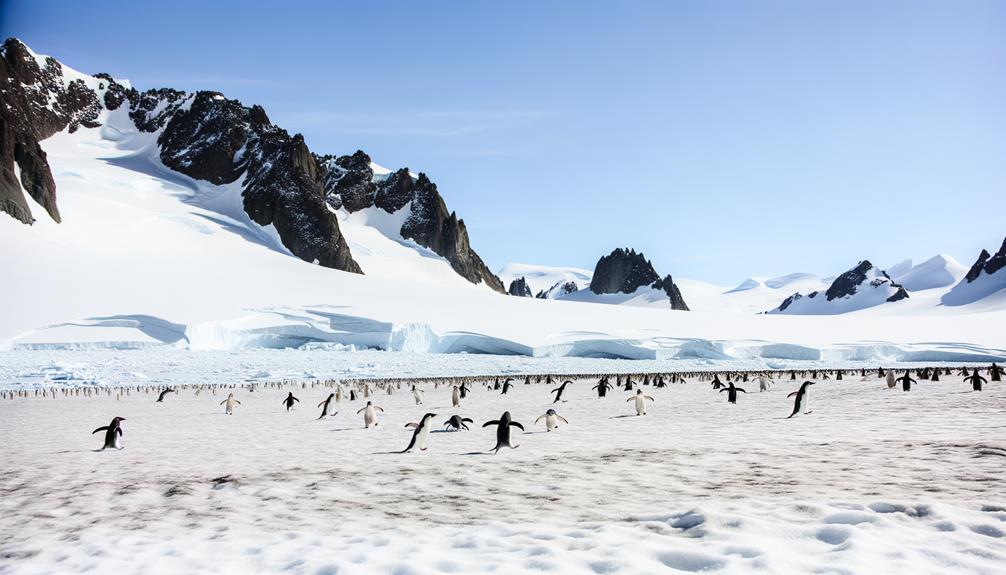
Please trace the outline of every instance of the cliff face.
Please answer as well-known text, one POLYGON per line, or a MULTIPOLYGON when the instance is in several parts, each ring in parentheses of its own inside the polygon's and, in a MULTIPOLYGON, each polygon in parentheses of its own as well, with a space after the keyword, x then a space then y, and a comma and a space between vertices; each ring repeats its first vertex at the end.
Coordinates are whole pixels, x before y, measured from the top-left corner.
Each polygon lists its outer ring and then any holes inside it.
POLYGON ((643 287, 663 290, 668 296, 671 309, 685 311, 689 309, 678 287, 674 284, 671 274, 661 279, 651 264, 642 253, 638 253, 631 249, 623 249, 619 248, 612 251, 609 255, 601 257, 596 266, 590 284, 590 290, 597 294, 632 293, 643 287))

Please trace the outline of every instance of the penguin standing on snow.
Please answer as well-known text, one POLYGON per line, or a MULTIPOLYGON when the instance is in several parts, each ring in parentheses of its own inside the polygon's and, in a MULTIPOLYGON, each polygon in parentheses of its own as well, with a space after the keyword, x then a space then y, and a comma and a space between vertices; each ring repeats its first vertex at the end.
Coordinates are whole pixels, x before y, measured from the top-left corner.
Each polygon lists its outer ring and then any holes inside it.
POLYGON ((536 419, 535 424, 538 424, 544 417, 547 430, 549 432, 554 428, 558 427, 558 422, 561 421, 568 425, 568 421, 563 417, 555 412, 555 410, 550 408, 545 414, 536 419))
POLYGON ((461 394, 460 389, 456 384, 452 388, 452 407, 459 407, 460 405, 461 394))
POLYGON ((165 396, 169 393, 176 393, 176 390, 172 388, 167 388, 160 392, 160 393, 156 402, 161 403, 159 402, 163 402, 165 396))
POLYGON ((416 405, 422 405, 422 395, 423 391, 413 384, 411 390, 415 400, 416 405))
POLYGON ((800 413, 808 414, 812 412, 809 409, 809 386, 816 384, 811 381, 805 381, 798 391, 790 393, 787 397, 795 397, 793 413, 787 418, 791 418, 800 413))
POLYGON ((907 392, 911 390, 911 385, 918 382, 910 376, 908 370, 906 370, 903 376, 896 379, 896 381, 900 381, 902 384, 903 391, 907 392))
POLYGON ((598 397, 602 398, 606 397, 606 392, 614 387, 610 384, 607 376, 603 376, 599 381, 592 389, 596 389, 598 393, 598 397))
POLYGON ((721 388, 718 392, 728 391, 728 403, 736 404, 737 394, 738 391, 746 394, 746 390, 742 388, 736 387, 733 382, 729 382, 727 387, 721 388))
POLYGON ((110 449, 123 449, 120 440, 123 434, 120 422, 125 420, 125 418, 119 417, 114 417, 109 425, 100 427, 93 431, 92 435, 101 431, 105 431, 103 446, 101 450, 110 449))
POLYGON ((642 389, 637 389, 636 395, 628 398, 626 402, 633 401, 635 402, 635 407, 637 414, 637 416, 646 415, 646 407, 645 400, 654 401, 652 397, 643 394, 642 389))
POLYGON ((491 420, 482 425, 483 428, 493 425, 497 425, 497 441, 496 445, 493 449, 494 455, 504 446, 515 450, 519 445, 513 445, 511 441, 511 427, 517 427, 524 432, 524 427, 519 423, 511 420, 511 415, 509 411, 505 411, 499 420, 491 420))
POLYGON ((886 378, 886 382, 888 389, 892 389, 896 386, 897 382, 896 376, 893 371, 888 371, 886 374, 881 376, 886 378))
POLYGON ((973 374, 964 378, 965 383, 970 382, 972 386, 973 391, 982 391, 982 384, 988 382, 984 377, 980 376, 979 372, 976 367, 973 374))
POLYGON ((426 413, 419 423, 409 423, 404 426, 414 428, 414 432, 407 448, 400 453, 406 453, 410 451, 414 448, 418 448, 422 451, 426 451, 429 436, 432 418, 437 414, 431 413, 426 413))
POLYGON ((573 382, 566 380, 557 388, 550 392, 556 394, 553 404, 558 403, 561 399, 563 393, 567 385, 573 382))
MULTIPOLYGON (((330 404, 337 394, 331 393, 327 398, 318 404, 318 407, 322 407, 322 411, 318 419, 319 420, 324 418, 330 414, 328 412, 330 404)), ((333 417, 338 412, 332 413, 333 417)))
MULTIPOLYGON (((989 369, 990 381, 997 382, 1001 381, 1003 371, 994 361, 989 369)), ((977 367, 975 371, 977 374, 977 367)))
POLYGON ((364 418, 365 428, 378 425, 376 411, 379 410, 383 413, 384 412, 383 408, 373 405, 371 401, 368 401, 364 407, 357 411, 357 414, 364 413, 364 418))
POLYGON ((764 392, 769 390, 773 382, 769 376, 763 374, 758 376, 759 388, 759 392, 764 392))
POLYGON ((469 418, 463 418, 458 415, 454 415, 444 422, 445 428, 455 431, 465 430, 469 430, 467 423, 473 423, 473 420, 469 418))
POLYGON ((502 387, 501 395, 505 395, 513 386, 510 382, 514 380, 511 378, 507 378, 503 384, 502 387))
POLYGON ((714 378, 712 382, 711 383, 712 387, 714 390, 718 390, 726 386, 719 380, 718 374, 714 374, 714 378))
POLYGON ((289 411, 293 406, 295 402, 299 402, 299 399, 294 396, 292 392, 289 392, 287 397, 281 402, 286 406, 286 410, 289 411))
POLYGON ((221 405, 225 405, 225 413, 228 415, 232 415, 234 411, 235 405, 239 405, 242 403, 235 398, 233 393, 229 393, 228 397, 219 404, 221 405))

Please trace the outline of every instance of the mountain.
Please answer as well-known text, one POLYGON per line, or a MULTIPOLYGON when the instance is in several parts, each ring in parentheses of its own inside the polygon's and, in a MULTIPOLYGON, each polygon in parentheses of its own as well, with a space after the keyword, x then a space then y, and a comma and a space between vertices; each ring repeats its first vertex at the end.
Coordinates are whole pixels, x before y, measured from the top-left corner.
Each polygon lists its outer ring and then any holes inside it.
POLYGON ((522 277, 512 280, 509 285, 508 292, 509 295, 517 297, 532 297, 532 293, 526 282, 525 278, 522 275, 522 277))
POLYGON ((814 291, 804 295, 798 292, 788 297, 775 309, 769 313, 821 315, 839 314, 876 306, 885 303, 892 303, 907 299, 910 295, 905 288, 891 279, 887 273, 877 268, 867 260, 862 260, 853 268, 838 276, 824 292, 814 291))
POLYGON ((572 283, 576 285, 578 290, 586 288, 591 280, 591 271, 583 269, 570 267, 559 267, 517 263, 508 263, 496 273, 504 283, 508 285, 518 278, 523 278, 530 292, 536 295, 544 292, 548 292, 558 284, 572 283))
POLYGON ((951 286, 958 282, 964 276, 966 269, 953 258, 947 255, 939 254, 918 265, 911 265, 911 260, 906 260, 908 268, 888 268, 886 271, 891 278, 912 293, 951 286))
POLYGON ((995 255, 990 255, 984 248, 975 262, 960 281, 947 293, 940 299, 943 304, 949 306, 958 306, 973 303, 1002 292, 1006 287, 1006 238, 995 255))
POLYGON ((662 279, 642 253, 636 253, 634 249, 617 248, 607 255, 600 258, 591 277, 590 290, 595 295, 616 294, 636 294, 641 290, 654 290, 663 291, 670 303, 671 309, 685 311, 689 311, 678 287, 669 274, 662 279))
POLYGON ((339 209, 351 213, 372 208, 400 216, 401 227, 390 232, 390 240, 413 244, 442 258, 465 280, 503 293, 503 285, 470 246, 465 223, 448 209, 435 184, 424 174, 413 175, 405 168, 386 175, 375 175, 369 158, 363 152, 341 157, 314 155, 299 134, 292 135, 271 122, 262 106, 248 107, 217 92, 188 93, 166 88, 141 92, 107 74, 85 75, 71 69, 50 57, 38 56, 15 38, 4 42, 0 59, 0 92, 4 105, 0 118, 0 209, 19 221, 30 225, 36 221, 24 191, 57 223, 61 221, 56 183, 40 142, 64 130, 71 135, 82 129, 100 129, 106 138, 127 137, 125 144, 141 147, 154 158, 154 169, 165 169, 214 186, 237 186, 245 215, 266 234, 275 233, 284 249, 302 260, 346 272, 367 273, 356 260, 339 224, 339 209))

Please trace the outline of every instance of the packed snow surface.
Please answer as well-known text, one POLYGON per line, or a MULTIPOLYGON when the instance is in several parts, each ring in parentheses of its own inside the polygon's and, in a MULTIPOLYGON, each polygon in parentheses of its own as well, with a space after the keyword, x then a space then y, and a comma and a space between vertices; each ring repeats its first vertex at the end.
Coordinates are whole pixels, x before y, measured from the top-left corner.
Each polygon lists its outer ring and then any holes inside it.
MULTIPOLYGON (((485 573, 890 573, 894 574, 999 573, 1006 564, 1006 480, 1003 476, 1006 390, 1000 383, 974 394, 955 376, 920 384, 910 393, 890 389, 872 377, 822 381, 812 388, 813 413, 788 419, 797 382, 781 381, 764 394, 751 382, 735 406, 702 381, 643 391, 654 398, 640 417, 621 388, 597 399, 592 380, 575 380, 557 405, 545 384, 518 385, 506 396, 477 384, 459 408, 451 408, 450 388, 425 385, 424 405, 417 406, 405 385, 391 396, 379 390, 369 399, 384 409, 377 427, 365 430, 359 410, 365 399, 333 405, 337 415, 319 421, 317 404, 333 390, 322 386, 201 391, 185 388, 155 404, 156 393, 19 399, 0 401, 0 491, 0 565, 4 573, 85 572, 485 573), (491 455, 496 430, 480 426, 508 409, 527 431, 514 430, 515 449, 491 455), (399 454, 413 433, 404 424, 436 412, 428 451, 399 454), (125 417, 122 451, 99 451, 101 434, 90 434, 115 416, 125 417), (551 406, 570 422, 548 433, 535 420, 551 406), (439 432, 453 413, 474 419, 471 431, 439 432), (231 390, 241 403, 233 416, 224 415, 221 402, 231 390), (289 413, 280 402, 290 390, 301 400, 289 413)), ((189 384, 214 383, 212 370, 189 384)))

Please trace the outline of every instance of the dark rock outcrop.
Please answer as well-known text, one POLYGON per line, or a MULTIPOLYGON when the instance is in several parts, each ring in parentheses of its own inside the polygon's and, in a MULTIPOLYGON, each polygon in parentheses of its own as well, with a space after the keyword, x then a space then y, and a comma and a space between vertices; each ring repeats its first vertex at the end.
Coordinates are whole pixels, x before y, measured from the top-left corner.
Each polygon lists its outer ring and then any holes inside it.
POLYGON ((508 293, 509 295, 519 297, 533 297, 530 289, 526 282, 524 277, 513 279, 509 286, 508 293))
POLYGON ((984 272, 990 275, 995 273, 1006 266, 1006 238, 1003 243, 995 255, 990 255, 987 250, 983 249, 975 263, 971 267, 965 276, 965 280, 968 284, 974 281, 984 272))
POLYGON ((572 281, 559 281, 546 290, 541 290, 534 296, 539 299, 553 299, 557 297, 561 297, 578 291, 579 289, 578 285, 572 281))
POLYGON ((685 311, 690 311, 677 285, 674 283, 671 275, 667 275, 661 280, 656 281, 652 286, 656 289, 662 289, 668 296, 670 301, 671 309, 685 311))
POLYGON ((667 294, 670 301, 671 309, 687 311, 688 308, 678 288, 669 274, 662 279, 642 253, 637 253, 632 249, 619 249, 614 250, 608 255, 601 258, 595 267, 590 286, 591 291, 597 294, 632 293, 644 286, 662 290, 667 294))
POLYGON ((326 172, 323 178, 328 203, 336 209, 344 208, 351 213, 373 206, 377 189, 377 185, 373 181, 374 173, 371 167, 371 158, 365 153, 359 150, 352 155, 339 157, 325 156, 317 159, 326 172))
POLYGON ((633 249, 623 249, 619 248, 614 250, 609 255, 601 257, 596 265, 589 288, 594 294, 632 293, 642 286, 650 285, 661 279, 650 263, 641 252, 637 254, 633 249))
POLYGON ((856 293, 859 286, 865 281, 867 272, 873 268, 872 263, 867 260, 863 260, 854 268, 845 272, 836 278, 826 292, 826 297, 827 301, 831 301, 837 298, 850 296, 856 293))

